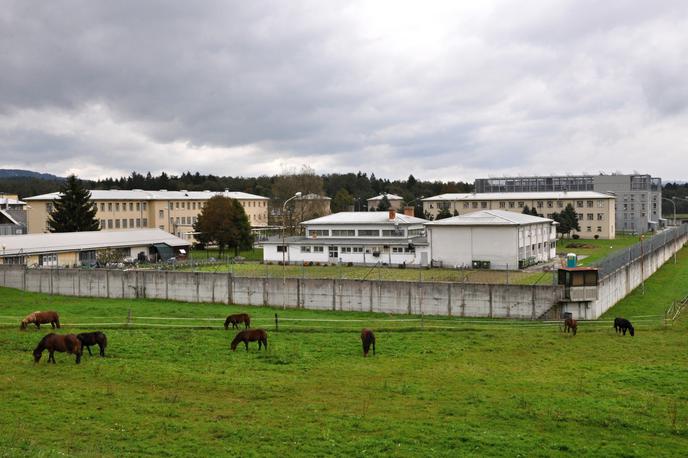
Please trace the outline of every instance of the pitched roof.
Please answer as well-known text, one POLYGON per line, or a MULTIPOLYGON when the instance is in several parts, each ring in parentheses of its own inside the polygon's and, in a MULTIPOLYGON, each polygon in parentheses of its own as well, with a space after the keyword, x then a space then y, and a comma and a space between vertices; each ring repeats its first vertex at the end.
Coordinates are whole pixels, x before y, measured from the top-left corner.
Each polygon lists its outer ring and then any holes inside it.
POLYGON ((51 252, 60 252, 149 245, 163 243, 173 247, 189 246, 189 242, 175 236, 160 229, 141 229, 139 230, 105 231, 29 234, 0 237, 0 255, 21 255, 51 252))
POLYGON ((341 212, 302 222, 301 225, 319 225, 340 224, 344 225, 371 224, 421 224, 427 222, 427 220, 402 214, 397 212, 393 221, 389 219, 389 214, 387 211, 375 212, 369 212, 341 212))
POLYGON ((514 212, 499 210, 484 210, 453 217, 447 218, 426 223, 427 226, 471 226, 475 225, 486 226, 504 226, 525 225, 543 223, 554 223, 552 219, 545 218, 514 212))
POLYGON ((377 200, 381 200, 386 196, 388 200, 403 200, 403 197, 394 194, 384 193, 377 196, 373 197, 367 199, 367 201, 377 200))
POLYGON ((493 193, 451 193, 443 194, 422 199, 424 201, 457 201, 466 200, 470 201, 489 200, 535 200, 596 199, 602 198, 614 200, 615 196, 603 193, 591 191, 574 191, 566 192, 564 191, 556 192, 515 192, 493 193))
MULTIPOLYGON (((91 200, 140 200, 144 201, 159 200, 206 200, 217 195, 223 196, 239 200, 269 200, 269 198, 242 192, 228 191, 168 191, 162 190, 158 191, 138 190, 91 190, 91 200)), ((25 200, 30 201, 53 200, 60 197, 60 192, 51 193, 25 198, 25 200)))

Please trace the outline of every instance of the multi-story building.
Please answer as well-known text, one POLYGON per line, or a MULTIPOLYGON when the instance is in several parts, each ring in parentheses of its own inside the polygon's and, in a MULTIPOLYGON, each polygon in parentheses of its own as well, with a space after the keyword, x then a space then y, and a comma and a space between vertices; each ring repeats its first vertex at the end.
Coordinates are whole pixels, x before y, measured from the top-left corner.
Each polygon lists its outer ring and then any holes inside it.
POLYGON ((617 202, 615 214, 615 223, 616 231, 633 233, 644 232, 657 228, 662 217, 661 211, 662 189, 661 179, 653 177, 647 174, 601 174, 597 175, 543 176, 487 178, 475 179, 475 193, 541 192, 568 191, 594 191, 604 193, 610 193, 616 196, 617 202))
MULTIPOLYGON (((219 195, 238 200, 244 209, 252 227, 265 227, 268 222, 268 198, 241 192, 181 191, 148 191, 136 190, 91 190, 91 199, 97 209, 96 217, 100 223, 101 230, 114 231, 147 228, 157 228, 188 240, 192 240, 193 226, 206 202, 212 197, 219 195)), ((53 201, 61 196, 56 192, 24 199, 29 203, 27 215, 29 233, 37 233, 48 232, 47 224, 49 215, 53 209, 53 201)))
POLYGON ((17 194, 6 194, 0 192, 0 235, 18 235, 26 233, 26 203, 18 199, 17 194))
POLYGON ((367 199, 367 207, 369 211, 376 211, 378 208, 382 200, 386 197, 390 204, 390 208, 400 212, 402 208, 403 197, 393 194, 384 193, 377 196, 367 199))
POLYGON ((613 239, 615 235, 615 203, 616 199, 614 195, 590 191, 575 191, 573 192, 531 192, 469 193, 456 193, 444 194, 423 199, 423 209, 425 214, 434 219, 440 211, 446 209, 452 214, 462 215, 482 210, 503 210, 522 213, 525 206, 533 208, 540 214, 547 218, 552 218, 553 213, 559 213, 570 203, 576 211, 581 232, 574 232, 584 238, 592 238, 613 239))
POLYGON ((428 244, 424 237, 426 220, 407 215, 399 214, 394 210, 382 212, 342 212, 307 221, 301 223, 305 228, 305 236, 287 237, 276 237, 262 243, 264 260, 270 262, 302 263, 306 262, 321 263, 349 263, 365 265, 383 264, 388 265, 428 265, 428 244))

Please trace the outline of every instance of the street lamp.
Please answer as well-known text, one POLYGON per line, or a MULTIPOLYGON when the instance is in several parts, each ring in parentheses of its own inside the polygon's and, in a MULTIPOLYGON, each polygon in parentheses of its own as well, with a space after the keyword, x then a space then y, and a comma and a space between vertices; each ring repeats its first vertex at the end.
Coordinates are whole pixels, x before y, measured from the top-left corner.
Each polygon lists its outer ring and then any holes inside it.
POLYGON ((286 307, 286 251, 287 249, 285 241, 286 212, 286 207, 288 202, 296 198, 301 197, 302 193, 297 191, 293 196, 286 200, 283 205, 282 218, 282 247, 283 259, 282 263, 283 267, 283 287, 282 291, 283 299, 283 309, 287 308, 286 307))
POLYGON ((674 210, 674 212, 673 225, 676 226, 676 205, 674 199, 675 198, 670 199, 668 198, 662 197, 662 200, 666 200, 672 203, 674 210))

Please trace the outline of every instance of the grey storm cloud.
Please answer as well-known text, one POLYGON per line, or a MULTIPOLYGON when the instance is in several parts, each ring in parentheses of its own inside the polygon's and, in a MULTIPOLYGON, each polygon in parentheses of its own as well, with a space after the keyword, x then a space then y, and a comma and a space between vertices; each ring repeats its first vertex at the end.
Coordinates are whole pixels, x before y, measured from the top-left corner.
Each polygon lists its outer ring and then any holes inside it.
POLYGON ((509 173, 564 173, 584 170, 641 170, 669 178, 688 168, 688 147, 680 135, 687 118, 688 86, 682 71, 688 67, 688 4, 682 1, 583 1, 523 2, 390 2, 338 1, 172 2, 8 1, 0 13, 0 167, 21 167, 62 174, 69 171, 92 177, 146 170, 176 172, 191 170, 224 174, 256 175, 306 163, 322 172, 372 170, 379 176, 460 179, 509 173))

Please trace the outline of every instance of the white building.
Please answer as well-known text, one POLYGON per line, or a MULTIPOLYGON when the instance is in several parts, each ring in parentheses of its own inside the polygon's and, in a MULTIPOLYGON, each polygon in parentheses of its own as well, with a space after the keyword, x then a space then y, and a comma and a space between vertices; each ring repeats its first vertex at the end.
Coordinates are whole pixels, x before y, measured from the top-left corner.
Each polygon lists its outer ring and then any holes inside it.
POLYGON ((431 259, 433 263, 439 261, 443 267, 455 267, 503 269, 516 269, 540 262, 546 262, 556 257, 556 223, 550 219, 501 210, 485 210, 426 223, 427 239, 430 246, 431 259))
POLYGON ((341 212, 300 223, 305 226, 305 236, 289 237, 284 240, 278 237, 263 242, 264 261, 271 262, 302 263, 306 262, 321 263, 350 263, 362 265, 374 265, 379 263, 385 265, 427 265, 429 261, 429 248, 424 236, 426 220, 401 214, 391 209, 389 212, 341 212))
POLYGON ((384 198, 386 197, 390 204, 390 208, 400 212, 404 198, 400 196, 393 194, 384 193, 377 196, 367 199, 367 206, 369 211, 376 211, 384 198))

